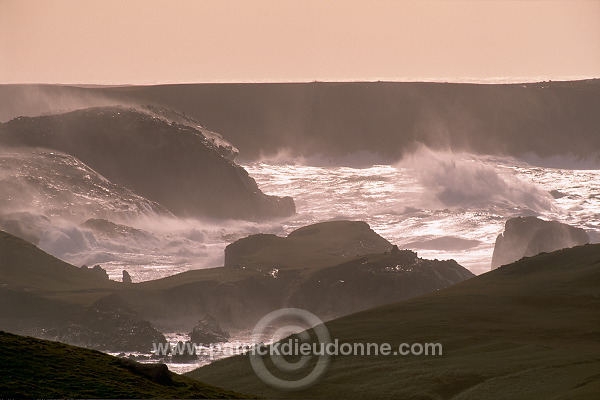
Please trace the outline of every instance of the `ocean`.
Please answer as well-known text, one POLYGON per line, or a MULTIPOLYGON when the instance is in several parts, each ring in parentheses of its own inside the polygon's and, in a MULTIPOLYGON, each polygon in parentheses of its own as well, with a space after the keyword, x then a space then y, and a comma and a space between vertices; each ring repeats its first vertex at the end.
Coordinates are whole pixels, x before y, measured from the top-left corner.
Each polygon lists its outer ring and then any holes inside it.
MULTIPOLYGON (((48 226, 36 229, 43 233, 38 247, 74 265, 101 265, 112 279, 120 280, 125 268, 136 282, 160 278, 192 269, 222 266, 225 245, 250 234, 265 233, 284 235, 301 226, 332 219, 365 220, 374 231, 401 248, 413 249, 421 257, 433 259, 454 259, 477 275, 489 270, 495 239, 502 232, 505 220, 517 216, 534 215, 571 224, 585 229, 593 242, 600 240, 600 169, 542 167, 540 160, 535 160, 538 165, 514 158, 434 151, 422 148, 393 165, 338 166, 321 159, 264 160, 243 165, 265 193, 280 196, 293 196, 298 213, 292 217, 259 222, 181 218, 154 215, 113 221, 142 230, 130 236, 98 235, 82 225, 89 216, 86 207, 122 208, 140 203, 139 208, 146 206, 135 198, 110 195, 110 187, 101 189, 102 197, 96 196, 80 181, 56 180, 40 170, 22 172, 25 180, 38 175, 52 190, 47 198, 37 200, 38 210, 52 220, 51 226, 41 218, 29 223, 44 223, 48 226), (75 193, 69 185, 85 189, 83 200, 69 198, 67 205, 56 193, 75 193), (60 211, 79 209, 79 215, 65 217, 60 211)), ((14 174, 0 183, 15 179, 14 174)))

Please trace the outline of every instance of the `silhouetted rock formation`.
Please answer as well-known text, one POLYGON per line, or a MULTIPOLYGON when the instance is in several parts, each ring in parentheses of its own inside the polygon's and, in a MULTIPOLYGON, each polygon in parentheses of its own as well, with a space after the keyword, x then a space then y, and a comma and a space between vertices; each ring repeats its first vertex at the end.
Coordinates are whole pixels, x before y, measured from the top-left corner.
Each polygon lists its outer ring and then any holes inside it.
POLYGON ((227 342, 230 337, 229 333, 221 329, 216 319, 209 315, 204 315, 199 321, 198 325, 195 326, 190 334, 189 334, 191 342, 195 344, 208 345, 213 344, 211 343, 227 342))
POLYGON ((173 353, 171 356, 171 361, 175 363, 192 363, 198 360, 195 348, 194 343, 189 341, 185 342, 180 341, 174 346, 173 353))
POLYGON ((169 326, 176 329, 190 329, 196 323, 189 315, 208 314, 214 316, 222 327, 229 330, 251 328, 267 313, 283 307, 297 307, 306 309, 325 319, 344 315, 444 288, 475 276, 452 260, 442 261, 421 259, 411 250, 393 249, 390 243, 370 229, 367 223, 351 221, 330 221, 300 228, 284 238, 271 235, 255 235, 236 241, 226 249, 226 267, 191 271, 155 281, 137 283, 134 290, 123 293, 127 300, 136 305, 143 316, 157 326, 169 326))
MULTIPOLYGON (((285 238, 279 238, 277 245, 245 250, 237 254, 242 264, 234 263, 227 267, 193 270, 161 279, 129 285, 99 277, 89 271, 74 267, 48 255, 31 244, 0 231, 0 301, 10 306, 0 308, 0 329, 65 341, 77 345, 116 351, 152 351, 152 343, 164 342, 164 337, 154 327, 191 331, 199 322, 193 316, 211 314, 224 330, 253 328, 258 320, 271 311, 284 307, 299 307, 317 313, 323 320, 431 292, 471 278, 473 274, 453 261, 424 260, 411 251, 394 248, 364 223, 348 221, 332 221, 300 228, 285 238), (89 306, 90 299, 101 299, 89 306)), ((202 326, 217 334, 223 335, 222 329, 206 320, 202 326)), ((194 337, 198 341, 209 342, 220 338, 203 339, 194 337)))
POLYGON ((118 358, 121 364, 132 372, 143 375, 154 382, 163 385, 173 385, 174 383, 170 372, 166 364, 158 363, 141 363, 125 358, 118 358))
POLYGON ((132 283, 132 279, 130 275, 127 270, 123 270, 122 273, 122 282, 127 284, 131 284, 132 283))
POLYGON ((536 255, 542 252, 550 252, 561 249, 585 244, 589 243, 589 238, 587 234, 583 229, 574 227, 555 221, 547 221, 539 219, 536 217, 518 217, 510 219, 506 222, 504 232, 497 237, 494 249, 491 267, 493 269, 503 265, 511 263, 524 257, 528 257, 536 255))
POLYGON ((138 314, 136 310, 115 293, 122 289, 125 285, 108 279, 106 272, 99 265, 92 268, 78 268, 56 259, 28 242, 4 232, 0 232, 0 302, 0 329, 57 340, 80 346, 113 351, 138 351, 143 352, 152 350, 152 343, 166 343, 164 336, 138 314), (99 299, 89 305, 95 299, 99 299))
POLYGON ((259 267, 263 268, 300 267, 313 267, 319 264, 327 264, 333 260, 339 261, 340 257, 351 257, 368 254, 384 252, 390 250, 392 244, 372 230, 367 223, 360 221, 328 221, 307 226, 297 229, 284 238, 269 234, 255 234, 239 240, 227 246, 225 250, 225 267, 259 267))
POLYGON ((164 335, 158 331, 147 321, 142 320, 135 310, 116 295, 112 295, 95 302, 92 306, 82 309, 73 315, 65 326, 48 332, 48 337, 70 344, 101 350, 150 352, 153 348, 153 343, 167 343, 164 335))
MULTIPOLYGON (((35 214, 80 220, 84 218, 127 218, 144 216, 173 215, 155 202, 142 197, 127 188, 109 181, 76 157, 54 150, 27 147, 15 148, 3 145, 1 138, 5 132, 4 125, 0 124, 0 180, 0 213, 24 210, 35 210, 35 214)), ((39 221, 25 220, 23 213, 11 213, 19 223, 35 223, 38 227, 43 228, 39 221)), ((29 133, 23 133, 22 138, 18 135, 14 137, 15 141, 25 140, 29 133)))
POLYGON ((109 280, 109 277, 106 271, 99 265, 94 265, 93 267, 89 267, 86 265, 84 265, 80 268, 85 271, 89 271, 92 274, 103 280, 109 280))
POLYGON ((271 217, 289 216, 296 211, 291 197, 280 198, 263 194, 255 182, 243 168, 219 154, 218 149, 198 130, 186 125, 170 123, 165 120, 134 109, 119 107, 107 107, 80 110, 64 114, 31 118, 21 117, 0 125, 0 139, 5 145, 43 147, 64 152, 76 157, 114 183, 127 187, 139 195, 159 203, 179 216, 208 216, 220 218, 238 218, 254 220, 271 217))
POLYGON ((169 122, 174 122, 183 125, 188 126, 201 132, 208 142, 223 156, 230 160, 234 161, 239 153, 238 149, 226 140, 219 134, 209 130, 200 123, 200 122, 193 118, 177 111, 165 107, 146 105, 142 108, 153 115, 164 119, 169 122))

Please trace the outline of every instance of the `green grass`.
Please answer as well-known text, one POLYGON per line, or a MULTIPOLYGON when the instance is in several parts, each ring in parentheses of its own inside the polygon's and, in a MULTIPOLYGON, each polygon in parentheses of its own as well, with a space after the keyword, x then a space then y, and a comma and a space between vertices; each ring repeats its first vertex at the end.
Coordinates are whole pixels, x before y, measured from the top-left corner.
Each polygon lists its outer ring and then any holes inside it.
POLYGON ((58 343, 0 332, 0 398, 247 398, 247 396, 213 387, 183 376, 171 373, 172 383, 166 384, 158 384, 142 374, 124 366, 119 359, 99 352, 58 343))
POLYGON ((253 393, 272 398, 351 398, 468 399, 598 399, 600 391, 600 245, 587 245, 525 259, 428 295, 346 316, 326 323, 332 337, 344 342, 364 342, 389 343, 396 348, 400 343, 429 342, 443 344, 443 356, 340 356, 333 359, 330 369, 317 385, 300 392, 280 392, 265 385, 253 374, 247 358, 243 356, 226 359, 191 372, 188 376, 229 389, 253 393))

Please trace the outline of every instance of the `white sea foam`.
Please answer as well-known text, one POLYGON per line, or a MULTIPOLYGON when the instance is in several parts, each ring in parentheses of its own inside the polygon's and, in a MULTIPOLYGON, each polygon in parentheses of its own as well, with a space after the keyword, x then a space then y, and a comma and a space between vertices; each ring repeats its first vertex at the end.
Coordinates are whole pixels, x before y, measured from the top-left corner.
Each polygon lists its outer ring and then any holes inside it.
MULTIPOLYGON (((535 166, 510 158, 480 156, 464 153, 435 152, 427 149, 420 149, 395 165, 374 165, 362 168, 333 166, 319 162, 317 166, 308 165, 314 160, 295 160, 291 164, 282 156, 276 161, 251 163, 244 166, 265 193, 282 196, 292 196, 296 201, 297 214, 289 218, 260 223, 229 220, 183 219, 148 211, 147 201, 100 181, 90 180, 91 172, 83 169, 81 178, 72 180, 80 192, 67 186, 72 182, 38 168, 35 157, 17 167, 4 168, 0 174, 0 185, 5 195, 0 204, 0 214, 23 211, 12 218, 20 219, 25 229, 37 232, 40 248, 74 265, 102 264, 112 279, 120 279, 122 270, 127 269, 135 281, 154 279, 193 269, 222 266, 224 249, 227 244, 253 233, 271 233, 282 235, 307 224, 334 219, 365 220, 379 234, 401 247, 414 247, 421 257, 443 259, 453 258, 476 274, 489 270, 494 242, 507 219, 519 215, 537 215, 549 219, 555 219, 586 229, 593 240, 600 241, 600 170, 570 170, 535 166), (93 229, 81 223, 91 217, 104 218, 138 229, 138 233, 118 236, 93 229), (439 238, 452 243, 460 242, 463 246, 439 246, 440 241, 427 242, 439 238), (39 191, 32 182, 46 182, 39 191), (140 211, 123 215, 123 209, 140 211), (94 183, 94 189, 86 190, 90 182, 94 183), (548 193, 553 190, 555 194, 556 200, 548 193), (429 247, 426 243, 438 243, 429 247)), ((52 163, 71 162, 69 158, 58 158, 52 163)))

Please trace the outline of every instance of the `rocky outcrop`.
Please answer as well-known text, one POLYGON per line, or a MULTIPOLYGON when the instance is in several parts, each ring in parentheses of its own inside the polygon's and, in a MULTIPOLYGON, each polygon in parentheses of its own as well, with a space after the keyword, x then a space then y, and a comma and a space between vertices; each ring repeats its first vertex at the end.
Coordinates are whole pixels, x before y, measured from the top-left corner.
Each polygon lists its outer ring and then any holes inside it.
POLYGON ((80 310, 71 317, 65 326, 49 331, 47 336, 51 339, 79 346, 114 352, 123 351, 150 352, 153 348, 153 343, 167 343, 164 335, 158 331, 147 321, 143 320, 133 308, 116 295, 111 295, 96 302, 91 306, 80 310))
POLYGON ((227 342, 230 337, 229 333, 221 329, 216 319, 209 315, 204 315, 199 321, 198 323, 189 334, 191 342, 195 344, 208 345, 221 342, 227 342))
POLYGON ((386 254, 366 256, 335 266, 317 271, 299 284, 290 293, 287 302, 288 306, 309 310, 324 319, 331 319, 345 315, 436 291, 475 276, 453 260, 438 261, 419 258, 415 252, 395 249, 386 254))
POLYGON ((374 253, 382 253, 391 249, 392 244, 372 230, 367 223, 360 221, 348 221, 340 220, 314 224, 300 228, 292 232, 286 238, 267 234, 255 234, 239 240, 227 246, 225 250, 225 267, 256 267, 265 268, 310 267, 338 263, 345 258, 374 253))
POLYGON ((542 220, 536 217, 516 217, 508 220, 505 224, 505 230, 497 238, 495 244, 492 261, 491 268, 494 269, 502 265, 509 264, 522 258, 536 255, 542 252, 550 252, 565 248, 581 245, 589 243, 589 238, 587 234, 583 229, 574 227, 557 221, 548 221, 542 220))
POLYGON ((255 182, 243 168, 221 155, 216 147, 197 128, 172 122, 135 109, 119 107, 101 107, 75 111, 69 113, 31 118, 20 117, 0 125, 0 142, 7 146, 42 147, 63 152, 75 157, 112 182, 132 190, 138 195, 158 203, 179 216, 206 216, 220 218, 237 218, 253 220, 292 215, 295 211, 293 200, 289 197, 280 198, 263 194, 255 182))
MULTIPOLYGON (((413 251, 399 249, 370 229, 367 223, 351 221, 330 221, 300 228, 285 237, 270 235, 254 235, 237 241, 226 249, 226 267, 191 271, 175 276, 155 281, 136 284, 135 289, 123 294, 139 308, 144 316, 157 326, 169 326, 176 329, 189 329, 197 323, 189 315, 208 314, 214 316, 220 326, 228 330, 247 329, 254 327, 258 320, 271 311, 285 307, 300 307, 315 313, 324 320, 409 298, 447 287, 475 276, 452 260, 446 261, 420 259, 413 251)), ((218 338, 201 339, 194 337, 191 341, 212 342, 218 338)))
POLYGON ((233 161, 238 156, 239 152, 237 148, 227 141, 219 134, 210 130, 205 127, 197 120, 190 116, 165 107, 150 105, 146 105, 141 107, 152 115, 164 119, 169 122, 173 122, 193 128, 199 131, 205 138, 208 144, 212 145, 221 155, 233 161))
POLYGON ((60 341, 79 346, 111 351, 148 352, 153 349, 152 343, 166 343, 165 337, 140 315, 136 309, 121 298, 117 293, 125 287, 122 283, 109 280, 104 270, 99 265, 92 268, 78 268, 56 259, 33 245, 19 238, 0 231, 0 315, 0 329, 60 341), (89 305, 92 299, 99 299, 89 305))
POLYGON ((173 347, 173 352, 171 356, 171 362, 176 363, 192 363, 198 360, 198 355, 196 354, 195 343, 188 341, 186 342, 180 341, 173 347))
MULTIPOLYGON (((18 132, 0 123, 0 126, 0 193, 0 213, 11 213, 11 218, 22 224, 33 224, 43 228, 42 221, 26 219, 24 213, 18 215, 13 211, 35 210, 35 214, 72 219, 79 221, 85 218, 132 218, 144 216, 171 215, 164 207, 133 192, 128 188, 110 181, 88 165, 72 155, 53 150, 25 147, 14 148, 4 144, 1 137, 14 136, 11 140, 13 144, 30 142, 33 147, 37 141, 43 147, 45 141, 50 148, 52 133, 43 139, 29 138, 30 129, 36 129, 24 123, 18 132)), ((43 125, 39 130, 44 131, 43 125)))
POLYGON ((140 374, 154 382, 163 385, 173 385, 174 383, 172 376, 166 364, 158 363, 141 363, 125 358, 118 358, 120 364, 129 370, 137 374, 140 374))
POLYGON ((123 270, 122 273, 122 282, 126 284, 130 284, 132 283, 132 279, 130 275, 127 270, 123 270))
POLYGON ((95 276, 103 280, 109 280, 109 277, 107 272, 99 265, 94 265, 93 267, 89 267, 85 265, 84 265, 80 268, 85 271, 88 271, 95 276))

